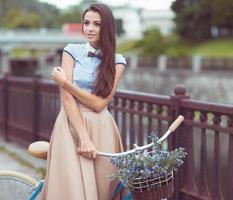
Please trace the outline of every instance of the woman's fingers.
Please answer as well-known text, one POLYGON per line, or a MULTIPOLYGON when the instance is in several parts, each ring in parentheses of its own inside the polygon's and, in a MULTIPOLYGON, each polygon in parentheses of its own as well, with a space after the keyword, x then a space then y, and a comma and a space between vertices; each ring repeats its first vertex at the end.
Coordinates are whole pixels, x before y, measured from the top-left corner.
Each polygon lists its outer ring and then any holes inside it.
POLYGON ((92 158, 95 159, 96 157, 96 151, 92 151, 91 154, 92 158))
POLYGON ((82 155, 87 158, 90 159, 92 159, 92 155, 91 152, 84 152, 80 155, 82 155))
POLYGON ((83 153, 81 151, 81 148, 79 146, 77 149, 77 153, 79 154, 83 153))
POLYGON ((55 70, 61 71, 61 67, 59 66, 55 68, 57 69, 55 70))
POLYGON ((55 80, 58 84, 62 86, 62 85, 67 79, 66 75, 64 71, 61 67, 57 66, 59 67, 55 67, 52 72, 52 76, 53 80, 55 80))
POLYGON ((87 158, 92 159, 96 158, 96 151, 95 150, 91 150, 83 149, 80 147, 77 148, 77 153, 82 155, 86 157, 87 158))
POLYGON ((85 154, 85 158, 86 157, 90 159, 92 158, 91 153, 92 152, 86 152, 85 154))
POLYGON ((52 72, 52 76, 55 81, 56 75, 57 74, 59 70, 58 71, 57 67, 55 67, 52 72))
POLYGON ((64 73, 64 70, 59 66, 54 68, 56 69, 54 70, 60 71, 58 72, 64 73))

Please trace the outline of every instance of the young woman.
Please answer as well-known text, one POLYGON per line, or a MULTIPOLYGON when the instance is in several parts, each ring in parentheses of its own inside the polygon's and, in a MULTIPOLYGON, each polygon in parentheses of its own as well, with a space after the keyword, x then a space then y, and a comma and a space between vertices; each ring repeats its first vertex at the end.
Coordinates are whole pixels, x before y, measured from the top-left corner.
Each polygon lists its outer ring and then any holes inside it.
POLYGON ((64 48, 61 67, 56 67, 53 72, 53 78, 60 87, 60 91, 62 103, 61 110, 56 120, 51 138, 48 159, 47 173, 41 199, 46 200, 111 200, 109 192, 110 180, 108 176, 112 174, 115 170, 107 158, 96 157, 97 151, 112 152, 119 152, 123 150, 118 130, 113 118, 107 109, 108 104, 114 95, 121 76, 125 68, 126 63, 124 58, 119 54, 115 53, 116 44, 115 37, 115 28, 114 19, 111 10, 105 4, 92 4, 86 10, 83 15, 83 34, 87 41, 87 44, 69 44, 64 48))

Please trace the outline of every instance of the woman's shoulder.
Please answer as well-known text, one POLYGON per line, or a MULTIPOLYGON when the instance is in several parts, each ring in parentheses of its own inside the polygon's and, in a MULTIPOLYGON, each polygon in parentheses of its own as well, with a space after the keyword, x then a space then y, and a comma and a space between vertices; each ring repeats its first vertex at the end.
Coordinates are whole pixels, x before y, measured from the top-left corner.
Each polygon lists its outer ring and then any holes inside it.
POLYGON ((66 49, 68 48, 73 49, 84 49, 85 47, 85 43, 69 43, 63 48, 66 49))
POLYGON ((75 60, 80 56, 78 55, 82 55, 82 51, 83 53, 85 50, 85 44, 74 43, 70 43, 68 44, 64 47, 63 51, 67 52, 70 56, 71 54, 71 57, 75 60))
POLYGON ((125 58, 122 54, 116 53, 115 56, 115 64, 122 64, 126 66, 127 62, 126 64, 126 59, 125 58))

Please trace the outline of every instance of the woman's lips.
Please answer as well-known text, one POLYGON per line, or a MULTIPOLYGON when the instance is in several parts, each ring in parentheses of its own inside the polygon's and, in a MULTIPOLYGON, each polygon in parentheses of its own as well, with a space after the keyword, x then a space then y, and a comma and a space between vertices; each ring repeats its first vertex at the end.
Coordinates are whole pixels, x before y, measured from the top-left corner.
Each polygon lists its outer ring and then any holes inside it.
POLYGON ((89 37, 95 37, 95 35, 89 34, 86 35, 89 37))

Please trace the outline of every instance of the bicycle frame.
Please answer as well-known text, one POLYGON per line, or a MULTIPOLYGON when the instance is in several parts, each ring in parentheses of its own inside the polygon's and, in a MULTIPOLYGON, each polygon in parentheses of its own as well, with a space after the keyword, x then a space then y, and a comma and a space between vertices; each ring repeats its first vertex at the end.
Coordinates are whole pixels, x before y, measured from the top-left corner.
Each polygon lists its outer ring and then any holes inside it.
POLYGON ((32 194, 31 192, 30 196, 28 200, 35 200, 36 198, 40 193, 43 187, 44 183, 44 179, 43 179, 39 181, 37 185, 33 188, 32 189, 32 194))

